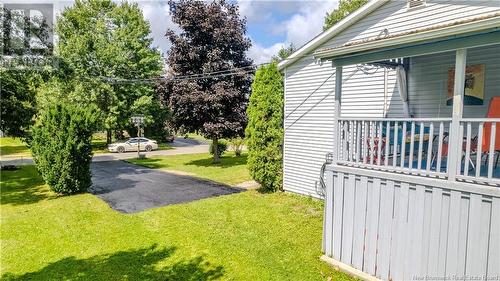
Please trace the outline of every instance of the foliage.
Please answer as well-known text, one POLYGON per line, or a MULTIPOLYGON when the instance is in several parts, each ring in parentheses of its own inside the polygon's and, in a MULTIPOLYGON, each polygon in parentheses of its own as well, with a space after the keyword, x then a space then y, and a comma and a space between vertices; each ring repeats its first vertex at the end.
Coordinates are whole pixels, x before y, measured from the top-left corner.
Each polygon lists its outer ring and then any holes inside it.
POLYGON ((240 137, 236 137, 238 138, 234 138, 230 139, 230 143, 231 147, 235 153, 236 156, 240 156, 244 145, 244 139, 240 137))
POLYGON ((283 80, 276 63, 272 63, 257 70, 255 79, 252 85, 252 94, 247 112, 249 120, 246 130, 246 142, 248 149, 248 167, 251 175, 255 180, 261 184, 264 189, 271 191, 276 191, 282 189, 282 153, 283 131, 283 80))
POLYGON ((1 112, 0 129, 6 135, 18 137, 26 137, 30 127, 33 123, 33 118, 36 111, 36 103, 34 90, 31 81, 31 72, 20 70, 12 70, 0 69, 0 90, 1 94, 0 105, 1 112))
POLYGON ((226 150, 227 150, 228 146, 227 142, 223 140, 218 140, 216 145, 215 146, 215 142, 212 142, 209 147, 209 153, 212 155, 214 155, 215 151, 214 152, 214 147, 217 146, 217 151, 218 157, 222 156, 226 150))
POLYGON ((68 85, 66 90, 59 90, 64 97, 82 102, 95 104, 100 110, 103 117, 101 128, 108 131, 107 142, 111 141, 111 130, 122 129, 129 125, 133 106, 144 96, 154 96, 154 86, 146 83, 129 83, 129 79, 150 79, 160 75, 162 68, 159 51, 151 47, 150 27, 137 3, 132 4, 125 2, 118 4, 109 0, 98 1, 89 0, 87 1, 76 1, 74 5, 64 10, 57 21, 56 30, 59 37, 58 44, 58 50, 61 57, 72 71, 71 82, 64 81, 58 83, 53 81, 52 86, 68 85))
POLYGON ((296 49, 292 42, 291 44, 287 46, 289 47, 283 47, 279 50, 277 55, 273 56, 272 61, 276 61, 279 62, 284 60, 294 52, 295 52, 296 49))
MULTIPOLYGON (((163 140, 167 138, 171 133, 167 125, 167 120, 169 119, 170 113, 167 107, 161 105, 157 97, 152 95, 144 95, 135 101, 131 108, 131 112, 134 114, 141 114, 145 116, 145 121, 144 136, 147 137, 158 138, 159 140, 163 140)), ((137 129, 132 123, 127 129, 129 135, 133 136, 137 136, 137 129)))
MULTIPOLYGON (((251 191, 151 209, 131 215, 118 212, 112 209, 100 198, 87 193, 61 198, 52 193, 37 174, 33 166, 27 165, 16 171, 2 172, 0 183, 2 190, 1 210, 2 224, 0 235, 3 250, 0 256, 1 280, 179 280, 353 280, 348 275, 341 273, 317 258, 321 255, 322 219, 323 201, 285 193, 263 194, 251 191)), ((199 155, 172 155, 160 160, 166 165, 177 165, 186 169, 197 169, 196 175, 204 175, 208 171, 227 177, 240 175, 239 169, 245 170, 245 164, 225 165, 230 161, 236 162, 242 159, 237 157, 223 157, 220 165, 211 165, 210 156, 206 153, 199 155)), ((117 175, 111 174, 112 179, 118 179, 117 175)))
POLYGON ((58 103, 45 110, 33 128, 31 147, 34 161, 45 182, 50 186, 53 191, 64 194, 71 194, 86 191, 91 185, 91 175, 90 166, 92 155, 92 149, 91 142, 94 125, 98 116, 95 109, 82 107, 79 105, 71 105, 62 103, 58 103))
POLYGON ((340 21, 344 18, 364 5, 369 1, 367 0, 340 0, 337 8, 332 11, 331 13, 327 13, 322 30, 326 30, 340 21))
MULTIPOLYGON (((245 55, 252 42, 245 36, 246 28, 246 21, 240 18, 237 4, 223 1, 206 2, 181 0, 182 1, 169 1, 172 21, 180 27, 181 31, 178 35, 171 29, 167 31, 167 37, 173 44, 168 54, 169 76, 178 76, 199 74, 201 78, 184 80, 172 80, 166 91, 172 113, 172 121, 176 129, 188 132, 197 131, 215 142, 219 139, 235 137, 243 134, 246 121, 245 109, 250 91, 252 61, 245 55), (240 71, 222 74, 226 70, 240 67, 240 71), (218 75, 206 75, 218 71, 218 75)), ((217 154, 214 154, 214 162, 218 161, 217 154)))

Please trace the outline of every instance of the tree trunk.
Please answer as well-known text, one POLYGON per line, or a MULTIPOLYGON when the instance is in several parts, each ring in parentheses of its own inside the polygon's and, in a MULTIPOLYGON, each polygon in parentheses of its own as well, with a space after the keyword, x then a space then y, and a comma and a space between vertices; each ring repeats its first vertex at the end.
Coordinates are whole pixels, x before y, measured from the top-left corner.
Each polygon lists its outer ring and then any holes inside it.
POLYGON ((220 161, 220 153, 218 149, 218 138, 213 138, 213 144, 212 142, 213 148, 213 152, 214 150, 213 157, 213 163, 219 163, 220 161))
POLYGON ((112 142, 112 131, 109 129, 107 129, 106 132, 106 143, 109 144, 112 142))

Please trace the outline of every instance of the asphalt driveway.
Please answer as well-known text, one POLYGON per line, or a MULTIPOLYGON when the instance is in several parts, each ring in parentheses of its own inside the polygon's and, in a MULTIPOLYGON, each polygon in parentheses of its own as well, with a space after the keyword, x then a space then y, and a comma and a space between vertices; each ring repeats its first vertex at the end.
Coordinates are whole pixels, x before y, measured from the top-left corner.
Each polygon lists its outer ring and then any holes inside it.
POLYGON ((180 175, 143 167, 120 161, 114 161, 92 162, 92 177, 93 185, 90 192, 94 194, 106 202, 115 210, 126 213, 132 213, 151 208, 197 200, 217 196, 236 193, 242 190, 225 185, 188 176, 180 175))

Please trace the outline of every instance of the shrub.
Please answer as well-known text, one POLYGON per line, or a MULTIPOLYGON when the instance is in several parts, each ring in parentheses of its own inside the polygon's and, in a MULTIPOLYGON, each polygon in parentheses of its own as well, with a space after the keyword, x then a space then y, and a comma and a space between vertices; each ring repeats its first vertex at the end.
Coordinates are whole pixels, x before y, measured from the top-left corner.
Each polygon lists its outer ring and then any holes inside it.
POLYGON ((263 189, 269 191, 276 191, 282 189, 282 153, 283 131, 283 84, 282 77, 275 63, 257 69, 254 81, 252 85, 252 92, 247 111, 248 119, 248 124, 245 131, 246 137, 246 143, 248 150, 248 159, 247 163, 250 173, 254 180, 261 184, 263 189))
MULTIPOLYGON (((227 142, 223 140, 218 140, 218 149, 217 149, 219 157, 227 150, 228 146, 227 142)), ((211 143, 209 149, 209 153, 212 155, 214 155, 214 147, 213 143, 211 143)))
POLYGON ((75 105, 62 104, 52 105, 43 111, 32 130, 32 135, 31 148, 34 158, 35 165, 45 181, 55 193, 70 194, 86 191, 91 185, 91 175, 90 166, 92 155, 92 149, 91 142, 93 130, 96 123, 97 117, 96 110, 75 105))
POLYGON ((230 140, 230 143, 231 147, 234 151, 236 156, 241 156, 241 154, 243 147, 244 143, 244 139, 238 137, 230 140))

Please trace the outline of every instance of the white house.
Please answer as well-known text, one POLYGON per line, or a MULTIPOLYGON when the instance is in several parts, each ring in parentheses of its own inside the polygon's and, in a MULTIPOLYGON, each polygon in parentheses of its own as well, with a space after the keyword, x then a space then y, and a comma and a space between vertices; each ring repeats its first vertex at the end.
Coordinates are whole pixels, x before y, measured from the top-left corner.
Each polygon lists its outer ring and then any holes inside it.
POLYGON ((359 271, 381 279, 408 280, 415 277, 448 278, 500 278, 500 132, 500 17, 500 1, 410 0, 373 0, 299 49, 279 65, 285 79, 284 190, 325 198, 325 222, 323 234, 324 258, 346 269, 359 271), (330 152, 329 163, 324 170, 325 187, 319 183, 321 167, 330 152))

